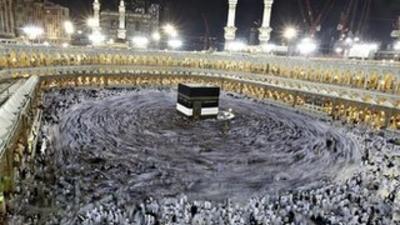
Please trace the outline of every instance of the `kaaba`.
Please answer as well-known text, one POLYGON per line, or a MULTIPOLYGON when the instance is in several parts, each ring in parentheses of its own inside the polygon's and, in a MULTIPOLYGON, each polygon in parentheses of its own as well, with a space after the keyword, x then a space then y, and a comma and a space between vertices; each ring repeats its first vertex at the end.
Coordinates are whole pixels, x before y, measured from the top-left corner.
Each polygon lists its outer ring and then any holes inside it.
POLYGON ((192 84, 178 84, 178 98, 176 107, 178 112, 188 117, 196 118, 215 117, 219 114, 219 102, 220 88, 216 86, 211 86, 192 84))

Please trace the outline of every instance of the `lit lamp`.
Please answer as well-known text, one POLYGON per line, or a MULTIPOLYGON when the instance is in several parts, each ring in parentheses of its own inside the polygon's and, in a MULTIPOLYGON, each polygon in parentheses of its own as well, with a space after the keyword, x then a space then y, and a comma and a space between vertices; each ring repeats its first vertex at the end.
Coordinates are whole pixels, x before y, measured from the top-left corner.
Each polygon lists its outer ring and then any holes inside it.
POLYGON ((112 45, 115 43, 114 39, 110 38, 112 39, 108 39, 110 40, 107 42, 107 44, 112 45))
POLYGON ((283 37, 289 41, 297 37, 297 35, 298 31, 293 27, 288 27, 284 30, 283 37))
POLYGON ((183 42, 181 40, 175 39, 170 40, 168 42, 168 46, 173 49, 177 49, 182 47, 183 46, 183 42))
POLYGON ((171 37, 176 38, 178 35, 178 33, 176 29, 173 25, 169 24, 166 24, 163 28, 164 32, 171 37))
POLYGON ((291 51, 292 41, 297 37, 298 33, 297 29, 294 27, 288 27, 284 29, 283 36, 287 41, 287 46, 288 44, 287 53, 289 55, 291 55, 291 51))
POLYGON ((65 31, 68 35, 72 35, 75 31, 75 29, 73 23, 70 21, 65 21, 64 23, 64 27, 65 31))
POLYGON ((146 37, 138 36, 133 38, 132 39, 133 45, 137 48, 139 48, 146 49, 149 43, 149 41, 146 37))
POLYGON ((72 39, 71 38, 71 36, 75 31, 75 29, 73 23, 70 21, 65 21, 64 24, 64 29, 66 33, 68 36, 68 40, 72 39))
POLYGON ((102 33, 98 31, 94 31, 93 33, 89 35, 89 40, 91 41, 93 45, 99 45, 103 43, 105 39, 105 37, 102 33))
POLYGON ((341 47, 337 47, 336 49, 335 47, 335 53, 338 54, 342 54, 344 51, 345 50, 341 47))
POLYGON ((345 40, 345 44, 350 45, 354 44, 353 43, 353 39, 351 37, 347 37, 345 40))
POLYGON ((267 53, 272 53, 276 48, 277 47, 273 44, 268 43, 263 45, 262 46, 262 50, 267 53))
POLYGON ((394 45, 394 50, 399 51, 400 51, 400 41, 397 41, 394 45))
POLYGON ((227 49, 230 51, 242 51, 246 49, 246 44, 244 42, 240 41, 233 41, 228 43, 227 44, 227 49))
POLYGON ((87 21, 87 23, 88 27, 93 28, 97 26, 97 22, 95 18, 89 18, 87 21))
POLYGON ((155 42, 159 42, 161 40, 161 36, 159 32, 155 32, 152 34, 152 38, 155 42))
POLYGON ((29 40, 34 40, 38 38, 40 36, 44 34, 44 32, 43 28, 35 26, 27 26, 23 28, 23 32, 26 34, 29 40))
POLYGON ((317 50, 317 45, 313 39, 309 38, 305 38, 298 44, 297 49, 299 50, 300 54, 305 55, 309 55, 317 50))

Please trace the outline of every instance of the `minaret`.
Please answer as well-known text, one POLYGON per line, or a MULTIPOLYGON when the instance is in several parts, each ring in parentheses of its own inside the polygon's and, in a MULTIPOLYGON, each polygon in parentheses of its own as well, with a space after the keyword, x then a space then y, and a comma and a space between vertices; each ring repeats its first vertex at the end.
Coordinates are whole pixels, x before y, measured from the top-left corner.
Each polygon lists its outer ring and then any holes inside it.
POLYGON ((273 0, 264 0, 264 10, 263 21, 262 25, 259 29, 260 35, 259 34, 260 44, 267 44, 270 39, 270 35, 272 31, 272 28, 270 27, 271 13, 273 2, 273 0))
POLYGON ((101 4, 100 6, 99 0, 95 0, 93 4, 93 9, 94 13, 93 20, 94 18, 93 31, 100 31, 100 10, 101 4))
POLYGON ((236 32, 237 28, 235 27, 235 23, 236 9, 238 0, 229 0, 229 7, 228 16, 227 25, 224 29, 225 31, 225 36, 224 34, 225 40, 225 50, 227 50, 227 46, 229 45, 229 42, 231 42, 235 40, 236 36, 236 32))
POLYGON ((126 40, 126 26, 125 28, 126 22, 126 10, 124 0, 122 0, 120 1, 119 10, 119 27, 117 36, 119 40, 126 40))

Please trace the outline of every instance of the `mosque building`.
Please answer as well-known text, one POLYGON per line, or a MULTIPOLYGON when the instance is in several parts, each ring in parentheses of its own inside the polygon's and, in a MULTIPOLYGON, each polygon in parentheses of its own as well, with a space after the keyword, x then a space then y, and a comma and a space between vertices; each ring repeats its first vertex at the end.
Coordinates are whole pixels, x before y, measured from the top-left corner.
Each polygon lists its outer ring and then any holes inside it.
POLYGON ((160 17, 160 8, 158 4, 151 4, 148 6, 145 4, 126 4, 124 0, 120 1, 117 11, 107 9, 105 10, 101 10, 102 6, 100 0, 95 0, 93 3, 94 18, 96 22, 95 30, 101 30, 102 32, 107 38, 124 42, 133 36, 150 34, 154 31, 158 30, 160 17))

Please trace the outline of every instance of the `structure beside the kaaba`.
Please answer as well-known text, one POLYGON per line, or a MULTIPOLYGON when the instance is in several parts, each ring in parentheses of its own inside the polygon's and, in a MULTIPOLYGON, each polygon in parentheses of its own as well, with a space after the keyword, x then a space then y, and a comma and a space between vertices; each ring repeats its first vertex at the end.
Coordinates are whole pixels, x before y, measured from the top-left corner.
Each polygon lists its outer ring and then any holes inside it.
POLYGON ((191 84, 178 84, 178 98, 176 107, 178 112, 179 112, 186 116, 195 118, 208 117, 216 117, 219 112, 219 102, 220 88, 215 86, 211 86, 191 84))

